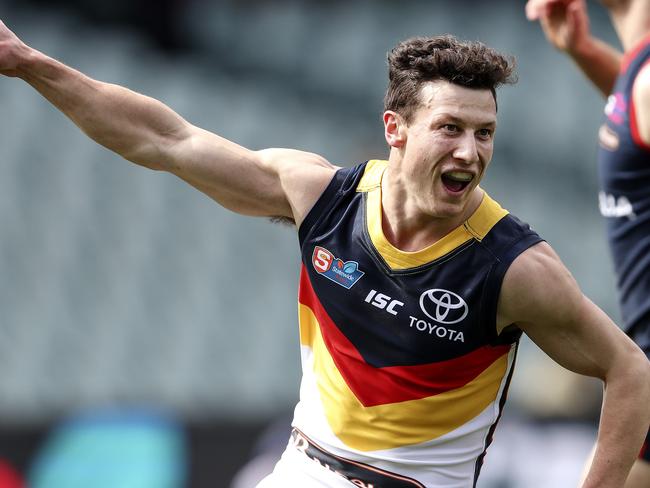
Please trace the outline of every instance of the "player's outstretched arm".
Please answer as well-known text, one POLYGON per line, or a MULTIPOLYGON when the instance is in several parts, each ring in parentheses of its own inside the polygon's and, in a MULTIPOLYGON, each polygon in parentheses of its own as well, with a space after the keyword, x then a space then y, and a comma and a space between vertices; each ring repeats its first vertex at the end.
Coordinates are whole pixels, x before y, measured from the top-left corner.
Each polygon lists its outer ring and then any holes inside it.
POLYGON ((251 215, 288 217, 299 223, 331 179, 335 168, 319 155, 294 150, 272 149, 260 151, 253 151, 205 130, 195 127, 161 102, 119 86, 95 80, 49 57, 25 44, 0 21, 0 74, 22 78, 65 114, 91 138, 136 164, 153 169, 171 172, 207 194, 225 207, 240 213, 251 215))
POLYGON ((553 46, 569 55, 583 72, 605 97, 612 92, 615 80, 618 73, 622 54, 608 44, 592 36, 590 32, 588 15, 585 0, 528 0, 526 7, 527 18, 532 21, 539 20, 546 37, 553 46))
POLYGON ((623 486, 628 473, 640 449, 650 421, 650 363, 642 352, 601 310, 582 294, 578 286, 552 249, 545 243, 539 243, 521 254, 513 263, 505 276, 499 303, 498 325, 501 329, 513 324, 522 330, 554 360, 569 370, 603 380, 605 385, 601 417, 594 459, 582 488, 619 488, 623 486))

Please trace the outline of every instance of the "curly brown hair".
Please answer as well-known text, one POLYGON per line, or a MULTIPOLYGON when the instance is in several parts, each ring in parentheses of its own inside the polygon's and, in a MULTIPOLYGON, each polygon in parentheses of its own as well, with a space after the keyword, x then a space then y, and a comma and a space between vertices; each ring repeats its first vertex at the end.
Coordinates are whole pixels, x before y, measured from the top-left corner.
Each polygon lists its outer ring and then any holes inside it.
POLYGON ((418 37, 405 40, 394 47, 388 55, 389 73, 389 84, 385 97, 384 110, 392 110, 403 116, 408 123, 419 103, 420 87, 428 81, 445 80, 464 87, 491 90, 496 103, 496 88, 503 84, 512 84, 516 82, 514 57, 504 55, 480 42, 462 41, 450 34, 433 37, 418 37))

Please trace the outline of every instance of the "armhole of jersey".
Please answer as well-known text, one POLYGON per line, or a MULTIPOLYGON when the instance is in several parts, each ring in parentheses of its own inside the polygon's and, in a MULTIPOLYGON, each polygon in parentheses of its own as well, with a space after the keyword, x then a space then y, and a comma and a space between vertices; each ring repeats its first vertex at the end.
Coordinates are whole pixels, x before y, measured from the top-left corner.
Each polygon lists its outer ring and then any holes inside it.
POLYGON ((496 323, 498 303, 501 289, 504 277, 507 271, 514 260, 527 249, 545 240, 532 230, 528 230, 525 234, 513 243, 500 254, 496 262, 490 271, 487 280, 484 296, 484 309, 487 331, 491 341, 499 343, 504 342, 510 343, 517 339, 522 333, 518 331, 515 335, 502 333, 497 335, 497 323, 496 323))
POLYGON ((360 166, 349 168, 342 168, 337 170, 326 188, 317 200, 302 222, 298 231, 299 241, 301 246, 313 228, 327 210, 333 206, 336 201, 336 197, 344 191, 349 184, 347 180, 353 178, 360 173, 363 174, 363 171, 359 171, 360 166))
MULTIPOLYGON (((650 151, 650 144, 642 139, 638 127, 636 113, 636 105, 634 102, 634 84, 633 82, 631 93, 629 109, 630 115, 629 117, 630 121, 630 130, 634 143, 641 148, 647 151, 650 151)), ((639 71, 639 72, 644 69, 650 69, 650 60, 647 60, 643 65, 639 71)))

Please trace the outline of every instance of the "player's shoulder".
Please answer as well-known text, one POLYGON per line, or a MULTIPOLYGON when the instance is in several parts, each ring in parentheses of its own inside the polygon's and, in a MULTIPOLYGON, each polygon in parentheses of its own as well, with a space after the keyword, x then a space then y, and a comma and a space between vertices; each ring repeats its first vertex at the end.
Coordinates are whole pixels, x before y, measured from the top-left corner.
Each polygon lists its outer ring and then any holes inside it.
POLYGON ((262 162, 279 170, 287 170, 291 168, 304 169, 308 171, 321 169, 327 171, 335 172, 338 168, 321 155, 311 152, 293 149, 283 148, 269 148, 256 151, 262 162))
POLYGON ((340 167, 332 164, 324 157, 315 153, 293 149, 277 148, 268 148, 256 152, 265 167, 277 174, 284 189, 289 192, 296 191, 312 193, 319 195, 329 183, 340 167))
POLYGON ((286 197, 290 204, 295 223, 299 225, 329 184, 336 173, 340 168, 332 164, 324 157, 314 153, 292 149, 273 148, 256 151, 262 164, 277 175, 286 197))
POLYGON ((500 314, 504 316, 504 323, 528 322, 569 313, 576 302, 580 300, 582 294, 576 282, 557 254, 548 243, 542 241, 530 247, 520 254, 512 263, 504 277, 499 305, 500 314))
POLYGON ((559 271, 565 268, 561 260, 553 248, 547 243, 543 241, 535 245, 528 248, 517 257, 512 264, 511 268, 513 272, 518 272, 525 276, 531 271, 541 270, 546 269, 550 271, 559 271))

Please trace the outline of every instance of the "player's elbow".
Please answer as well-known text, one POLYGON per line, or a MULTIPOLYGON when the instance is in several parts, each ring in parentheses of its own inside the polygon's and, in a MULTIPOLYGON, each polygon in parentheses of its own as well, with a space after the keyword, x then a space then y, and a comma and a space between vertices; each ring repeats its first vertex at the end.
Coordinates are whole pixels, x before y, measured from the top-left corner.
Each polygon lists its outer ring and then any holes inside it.
POLYGON ((642 409, 641 415, 645 415, 645 424, 650 423, 650 408, 647 407, 650 405, 650 362, 646 356, 641 350, 637 348, 638 352, 634 354, 633 365, 630 373, 633 377, 632 381, 633 383, 629 391, 639 402, 643 406, 642 409))
POLYGON ((650 404, 650 361, 647 357, 641 350, 637 348, 637 352, 635 355, 635 372, 638 377, 638 380, 641 385, 641 387, 645 392, 646 397, 648 401, 647 403, 650 404))
POLYGON ((130 146, 116 152, 125 159, 130 162, 149 169, 160 171, 169 171, 168 165, 164 164, 165 159, 162 152, 154 146, 150 144, 142 144, 140 145, 130 146))
POLYGON ((613 362, 612 366, 608 371, 605 380, 607 384, 613 381, 618 381, 625 383, 625 387, 628 391, 633 392, 636 397, 645 399, 646 404, 650 404, 650 362, 646 356, 640 348, 630 340, 626 346, 625 350, 618 353, 619 359, 613 362))

